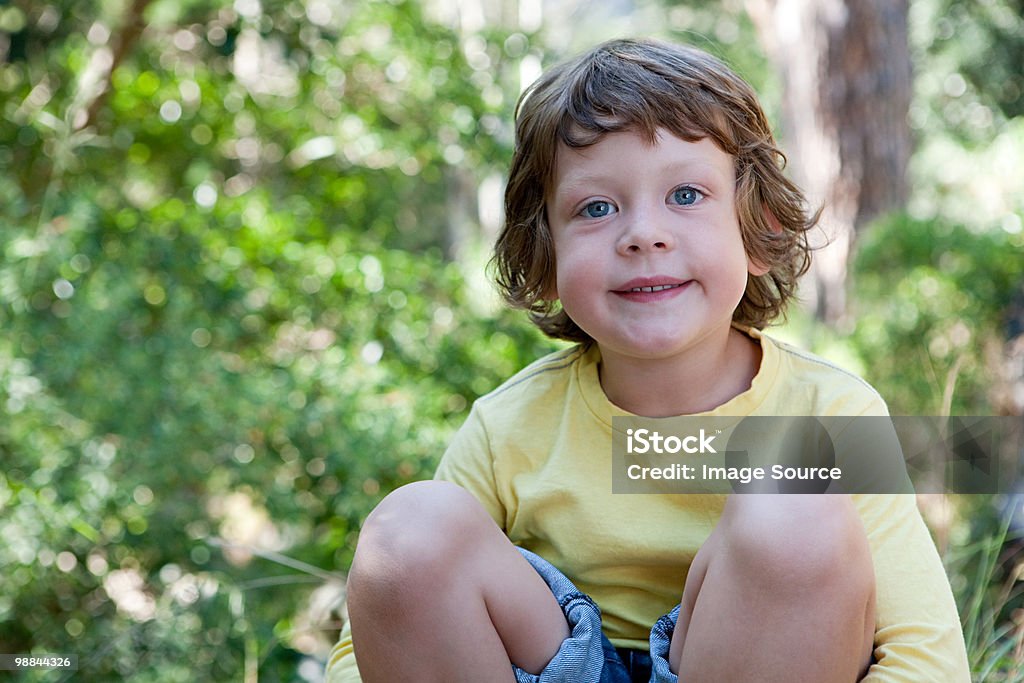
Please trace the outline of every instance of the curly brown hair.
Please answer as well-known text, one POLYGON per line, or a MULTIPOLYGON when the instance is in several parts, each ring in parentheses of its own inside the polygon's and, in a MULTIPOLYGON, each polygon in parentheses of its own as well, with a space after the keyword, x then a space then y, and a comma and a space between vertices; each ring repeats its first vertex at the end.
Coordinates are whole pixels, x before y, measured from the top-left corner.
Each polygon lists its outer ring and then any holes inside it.
POLYGON ((803 193, 783 175, 786 159, 775 143, 769 125, 752 88, 718 59, 696 48, 649 40, 624 39, 606 42, 588 52, 552 68, 524 92, 517 105, 515 146, 505 198, 505 224, 498 238, 492 263, 501 293, 510 305, 528 310, 534 323, 551 337, 586 343, 593 341, 548 294, 554 290, 556 256, 544 206, 553 182, 555 159, 560 144, 575 148, 590 146, 610 132, 631 130, 654 143, 661 128, 684 140, 692 142, 708 137, 735 159, 737 216, 746 253, 753 261, 769 269, 765 275, 749 277, 745 293, 733 316, 733 322, 760 329, 782 314, 800 276, 808 269, 811 257, 806 232, 816 224, 821 211, 809 213, 803 193))

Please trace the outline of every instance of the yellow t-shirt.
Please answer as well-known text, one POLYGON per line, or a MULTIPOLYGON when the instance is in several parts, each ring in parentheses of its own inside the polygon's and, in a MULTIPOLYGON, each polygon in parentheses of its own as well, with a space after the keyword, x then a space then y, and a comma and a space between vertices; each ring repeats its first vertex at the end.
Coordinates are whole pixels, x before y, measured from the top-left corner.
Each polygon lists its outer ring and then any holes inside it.
MULTIPOLYGON (((678 603, 689 565, 721 515, 725 495, 613 495, 611 457, 612 415, 628 415, 608 401, 598 379, 599 353, 594 346, 557 352, 535 362, 476 403, 442 459, 435 477, 455 482, 472 492, 513 542, 535 552, 551 562, 601 607, 603 629, 615 646, 647 649, 650 626, 678 603)), ((935 548, 911 495, 857 494, 853 498, 865 526, 873 559, 877 586, 875 660, 865 681, 970 682, 963 636, 951 591, 935 548)), ((762 364, 750 388, 705 416, 832 416, 887 415, 885 402, 867 383, 819 358, 749 331, 762 345, 762 364)), ((358 683, 359 678, 348 628, 329 657, 329 683, 358 683)))

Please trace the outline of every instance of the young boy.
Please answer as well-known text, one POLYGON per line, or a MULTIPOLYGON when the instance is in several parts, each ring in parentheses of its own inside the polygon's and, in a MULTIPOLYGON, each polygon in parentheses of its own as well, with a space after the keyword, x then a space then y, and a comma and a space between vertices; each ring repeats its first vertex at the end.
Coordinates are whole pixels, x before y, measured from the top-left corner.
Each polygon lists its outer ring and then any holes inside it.
POLYGON ((752 89, 718 60, 698 50, 655 42, 622 40, 606 43, 544 75, 519 101, 515 152, 506 195, 506 224, 495 251, 499 282, 508 301, 527 310, 544 332, 579 345, 539 360, 478 401, 443 458, 434 481, 408 485, 387 496, 365 522, 349 578, 350 625, 332 655, 328 680, 378 682, 529 681, 602 682, 887 681, 968 682, 970 677, 955 605, 936 550, 910 495, 612 495, 612 416, 886 415, 886 404, 869 385, 841 369, 761 335, 759 329, 781 314, 809 260, 805 232, 814 224, 800 191, 783 177, 781 156, 752 89))

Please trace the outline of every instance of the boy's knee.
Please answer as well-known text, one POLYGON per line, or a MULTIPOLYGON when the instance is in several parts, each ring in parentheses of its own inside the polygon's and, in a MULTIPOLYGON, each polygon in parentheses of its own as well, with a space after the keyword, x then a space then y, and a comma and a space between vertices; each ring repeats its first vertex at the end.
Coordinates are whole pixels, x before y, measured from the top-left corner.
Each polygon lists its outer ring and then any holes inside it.
POLYGON ((404 587, 415 591, 419 585, 437 586, 451 570, 461 551, 471 547, 487 524, 494 524, 475 498, 461 487, 443 481, 421 481, 401 487, 385 497, 371 513, 361 529, 349 578, 349 589, 352 593, 375 586, 394 593, 404 587))
POLYGON ((863 525, 851 500, 845 496, 821 495, 737 495, 730 499, 723 540, 738 571, 753 584, 770 584, 771 590, 779 592, 825 590, 832 594, 833 590, 845 591, 854 596, 869 595, 873 588, 874 580, 870 551, 863 525))

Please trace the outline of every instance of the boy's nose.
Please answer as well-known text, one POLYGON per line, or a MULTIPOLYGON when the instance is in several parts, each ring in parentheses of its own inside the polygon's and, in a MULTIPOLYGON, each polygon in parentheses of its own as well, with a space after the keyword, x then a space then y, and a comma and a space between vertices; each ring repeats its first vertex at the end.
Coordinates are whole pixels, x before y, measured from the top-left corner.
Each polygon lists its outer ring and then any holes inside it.
POLYGON ((674 246, 674 239, 670 231, 659 221, 658 217, 646 212, 635 216, 629 221, 618 242, 617 250, 620 254, 624 255, 671 250, 674 246))

